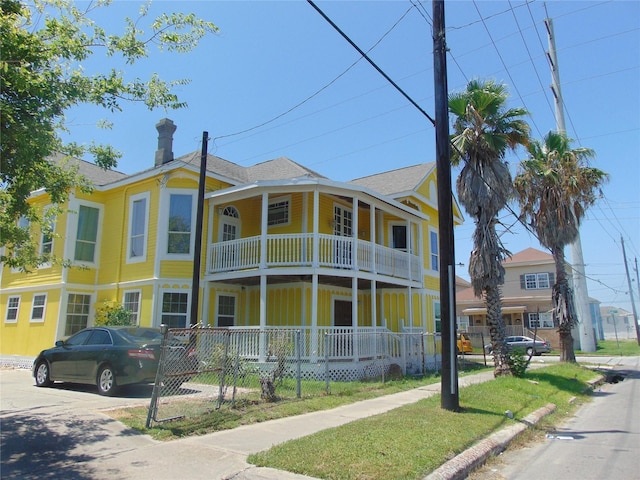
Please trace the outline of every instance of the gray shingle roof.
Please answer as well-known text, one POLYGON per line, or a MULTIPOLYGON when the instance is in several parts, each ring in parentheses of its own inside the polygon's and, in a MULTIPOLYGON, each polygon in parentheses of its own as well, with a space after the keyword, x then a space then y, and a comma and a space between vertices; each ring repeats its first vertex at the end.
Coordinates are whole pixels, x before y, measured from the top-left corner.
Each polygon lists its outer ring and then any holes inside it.
POLYGON ((426 177, 435 167, 435 162, 425 163, 380 173, 352 180, 350 183, 356 185, 366 187, 385 195, 392 196, 396 194, 413 190, 423 182, 426 177))
POLYGON ((327 178, 322 175, 297 163, 286 157, 280 157, 275 159, 263 162, 247 168, 247 172, 249 181, 274 180, 288 179, 301 177, 305 175, 316 178, 327 178))
POLYGON ((64 165, 65 161, 69 165, 78 167, 78 173, 84 176, 92 183, 97 186, 105 185, 122 179, 127 177, 127 175, 121 172, 114 170, 106 170, 90 162, 72 157, 66 157, 62 155, 53 155, 52 160, 60 165, 64 165))

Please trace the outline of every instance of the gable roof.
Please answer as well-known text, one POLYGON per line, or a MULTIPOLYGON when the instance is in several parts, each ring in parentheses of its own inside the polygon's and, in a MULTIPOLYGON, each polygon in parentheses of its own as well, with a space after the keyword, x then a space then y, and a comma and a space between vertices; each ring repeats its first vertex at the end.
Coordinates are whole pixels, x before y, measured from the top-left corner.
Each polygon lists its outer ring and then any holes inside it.
POLYGON ((529 263, 555 263, 552 255, 548 253, 541 251, 531 247, 529 247, 515 254, 503 261, 503 265, 507 266, 509 265, 529 263))
POLYGON ((378 192, 392 197, 402 193, 415 190, 427 177, 435 167, 435 161, 426 163, 410 166, 355 179, 348 183, 366 187, 378 192))
POLYGON ((266 180, 277 180, 297 178, 305 176, 316 178, 328 178, 297 163, 286 157, 280 157, 275 159, 263 162, 246 168, 248 179, 250 182, 266 180))

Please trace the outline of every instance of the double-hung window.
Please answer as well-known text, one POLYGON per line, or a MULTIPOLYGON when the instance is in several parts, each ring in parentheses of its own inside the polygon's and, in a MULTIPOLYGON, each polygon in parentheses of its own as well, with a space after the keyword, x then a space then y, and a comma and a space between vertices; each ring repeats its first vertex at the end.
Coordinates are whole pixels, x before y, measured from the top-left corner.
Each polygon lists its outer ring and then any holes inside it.
POLYGON ((235 296, 219 295, 218 297, 217 320, 217 327, 229 327, 234 326, 235 322, 236 299, 235 296))
POLYGON ((93 263, 95 262, 99 216, 99 209, 84 205, 80 205, 78 211, 78 223, 75 247, 74 260, 79 261, 93 263))
POLYGON ((187 318, 189 303, 189 297, 187 293, 173 292, 164 292, 162 299, 162 313, 161 311, 162 324, 166 325, 170 328, 185 328, 187 325, 187 318))
POLYGON ((191 249, 192 223, 192 207, 193 195, 189 194, 170 194, 169 205, 168 233, 167 244, 167 254, 190 254, 191 249))
POLYGON ((88 323, 91 301, 91 295, 81 294, 69 294, 67 302, 67 311, 66 318, 65 335, 68 336, 73 334, 87 327, 88 323))
POLYGON ((132 324, 139 325, 140 302, 140 298, 141 292, 136 290, 134 291, 124 292, 123 307, 130 315, 130 320, 132 324))
POLYGON ((430 231, 430 252, 431 270, 435 271, 439 271, 439 250, 438 237, 438 233, 434 231, 430 231))
POLYGON ((128 250, 128 261, 143 261, 146 257, 148 213, 149 195, 146 193, 139 195, 133 196, 130 201, 129 210, 129 227, 128 250))
POLYGON ((434 315, 435 319, 434 324, 435 332, 437 333, 441 333, 441 306, 440 302, 435 302, 434 305, 434 315))
POLYGON ((37 294, 33 296, 31 318, 31 322, 44 322, 45 316, 45 308, 46 304, 47 296, 46 294, 37 294))
POLYGON ((20 296, 10 296, 8 299, 5 320, 6 323, 16 323, 18 319, 19 308, 20 302, 20 296))
POLYGON ((523 289, 546 289, 550 288, 551 284, 550 277, 549 273, 534 273, 532 274, 524 274, 521 283, 523 289))

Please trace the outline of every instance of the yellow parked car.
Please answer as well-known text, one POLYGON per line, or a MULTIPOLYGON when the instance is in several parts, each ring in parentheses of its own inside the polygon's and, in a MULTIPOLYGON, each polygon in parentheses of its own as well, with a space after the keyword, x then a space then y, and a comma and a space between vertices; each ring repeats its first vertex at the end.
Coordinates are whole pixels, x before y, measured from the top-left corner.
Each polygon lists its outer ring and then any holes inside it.
POLYGON ((464 333, 459 333, 457 336, 457 354, 464 353, 472 353, 473 349, 471 342, 468 336, 464 333))

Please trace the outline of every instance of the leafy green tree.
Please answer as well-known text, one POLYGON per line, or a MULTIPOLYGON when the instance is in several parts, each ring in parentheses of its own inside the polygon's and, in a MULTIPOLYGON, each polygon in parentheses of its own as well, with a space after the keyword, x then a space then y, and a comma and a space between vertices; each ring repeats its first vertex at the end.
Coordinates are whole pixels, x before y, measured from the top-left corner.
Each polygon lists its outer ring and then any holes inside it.
POLYGON ((92 19, 98 9, 110 5, 110 0, 87 1, 85 10, 68 0, 0 0, 0 81, 0 247, 4 247, 0 259, 5 265, 26 270, 52 260, 50 251, 42 254, 34 244, 31 228, 38 224, 45 235, 50 234, 51 221, 59 211, 54 208, 44 211, 36 209, 27 201, 32 191, 45 188, 54 206, 64 205, 71 187, 90 191, 91 186, 64 158, 90 156, 97 165, 106 169, 115 167, 120 154, 109 145, 68 143, 62 140, 61 133, 70 131, 65 121, 65 112, 78 105, 95 105, 112 112, 122 110, 124 104, 131 102, 142 103, 150 109, 161 108, 175 109, 185 107, 173 91, 174 86, 187 84, 187 80, 164 81, 155 74, 146 80, 125 80, 124 73, 113 68, 94 74, 86 74, 80 64, 101 52, 106 56, 105 65, 121 62, 131 65, 148 56, 150 47, 155 45, 161 50, 183 53, 193 50, 205 35, 217 32, 216 26, 191 14, 163 14, 154 19, 148 18, 148 5, 142 7, 137 19, 125 18, 123 34, 108 33, 92 19), (147 32, 140 27, 147 22, 149 26, 147 32), (54 156, 63 161, 51 161, 54 156))
POLYGON ((504 282, 504 270, 502 262, 508 254, 496 233, 497 215, 505 206, 513 191, 512 178, 504 158, 506 151, 528 143, 529 125, 520 118, 529 113, 523 108, 506 109, 505 105, 508 95, 505 86, 491 81, 472 80, 468 84, 466 90, 449 96, 449 111, 454 116, 452 140, 452 164, 464 163, 456 183, 458 198, 468 214, 474 221, 476 226, 473 236, 473 247, 469 262, 469 274, 476 296, 484 298, 487 309, 487 320, 489 324, 496 376, 511 374, 507 349, 501 301, 501 286, 504 282))
POLYGON ((515 188, 521 211, 521 216, 535 231, 541 244, 550 250, 554 258, 556 270, 556 281, 552 288, 553 320, 559 332, 561 352, 560 361, 575 362, 571 329, 576 325, 576 314, 573 293, 569 283, 564 252, 565 247, 575 241, 579 233, 579 226, 587 208, 595 202, 600 193, 600 188, 609 176, 599 169, 588 166, 588 161, 596 155, 590 148, 571 148, 570 141, 564 133, 549 132, 545 137, 543 142, 533 140, 528 147, 529 159, 521 161, 515 181, 515 188))

